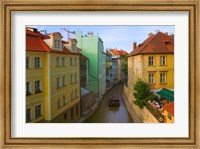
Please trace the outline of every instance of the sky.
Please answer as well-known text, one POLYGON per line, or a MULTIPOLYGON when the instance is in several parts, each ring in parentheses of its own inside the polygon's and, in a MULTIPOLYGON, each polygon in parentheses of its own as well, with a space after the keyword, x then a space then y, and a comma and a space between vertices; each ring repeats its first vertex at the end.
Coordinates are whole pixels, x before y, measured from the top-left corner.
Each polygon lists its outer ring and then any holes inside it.
MULTIPOLYGON (((147 38, 149 33, 155 33, 159 31, 163 32, 167 32, 170 34, 174 34, 175 32, 175 27, 173 26, 151 26, 153 25, 147 26, 74 26, 76 25, 70 26, 54 26, 50 25, 52 26, 30 26, 28 27, 33 27, 38 29, 39 31, 42 30, 46 30, 48 34, 49 33, 55 32, 59 32, 63 35, 63 40, 67 41, 68 39, 68 34, 64 29, 64 28, 68 30, 73 31, 81 30, 83 35, 87 35, 87 32, 93 32, 95 36, 96 35, 97 35, 103 40, 104 44, 104 52, 106 48, 117 48, 118 50, 122 49, 129 53, 132 51, 133 47, 133 42, 137 42, 137 45, 142 42, 147 38)), ((75 38, 75 35, 71 34, 70 33, 69 38, 75 38)))

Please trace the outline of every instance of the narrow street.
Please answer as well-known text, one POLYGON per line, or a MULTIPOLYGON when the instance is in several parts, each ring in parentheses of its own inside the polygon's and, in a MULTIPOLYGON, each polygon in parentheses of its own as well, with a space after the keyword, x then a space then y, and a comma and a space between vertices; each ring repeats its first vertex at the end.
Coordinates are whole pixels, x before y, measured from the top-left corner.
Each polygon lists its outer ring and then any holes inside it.
POLYGON ((102 101, 99 106, 99 107, 95 113, 85 122, 87 123, 133 123, 133 122, 130 115, 127 110, 124 103, 123 99, 121 98, 123 90, 123 83, 122 83, 115 86, 109 91, 107 93, 102 100, 102 101), (120 98, 120 107, 110 107, 108 106, 109 98, 112 95, 119 96, 120 98))

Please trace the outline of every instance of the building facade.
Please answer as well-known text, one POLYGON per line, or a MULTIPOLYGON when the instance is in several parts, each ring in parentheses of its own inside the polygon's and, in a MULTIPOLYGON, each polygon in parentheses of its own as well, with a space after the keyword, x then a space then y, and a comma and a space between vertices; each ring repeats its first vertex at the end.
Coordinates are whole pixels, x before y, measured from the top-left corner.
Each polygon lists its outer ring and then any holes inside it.
POLYGON ((76 38, 78 42, 78 46, 81 50, 83 55, 87 57, 88 59, 88 82, 87 89, 88 89, 96 93, 98 98, 101 99, 106 90, 105 86, 106 82, 106 80, 104 76, 105 73, 106 75, 106 68, 105 64, 106 58, 107 57, 103 56, 103 50, 104 48, 102 39, 98 36, 93 35, 93 33, 88 33, 88 35, 84 36, 82 35, 82 31, 76 31, 76 38))
POLYGON ((137 44, 133 42, 133 51, 129 54, 128 59, 128 82, 124 87, 124 94, 127 100, 129 105, 131 105, 131 106, 133 110, 132 110, 138 117, 134 118, 139 122, 140 121, 145 121, 144 119, 144 115, 141 114, 148 110, 144 106, 144 109, 141 109, 133 103, 135 99, 133 95, 133 93, 134 85, 139 77, 149 84, 151 91, 153 91, 156 96, 159 97, 159 95, 155 93, 163 88, 166 88, 173 91, 174 87, 174 37, 170 35, 168 35, 168 33, 157 32, 159 33, 155 34, 150 33, 145 41, 137 46, 137 44))
POLYGON ((27 28, 26 33, 26 95, 26 118, 27 122, 75 122, 79 120, 80 116, 80 78, 79 59, 80 55, 70 49, 67 49, 65 45, 66 43, 62 41, 62 35, 57 32, 49 34, 44 36, 35 29, 27 28))

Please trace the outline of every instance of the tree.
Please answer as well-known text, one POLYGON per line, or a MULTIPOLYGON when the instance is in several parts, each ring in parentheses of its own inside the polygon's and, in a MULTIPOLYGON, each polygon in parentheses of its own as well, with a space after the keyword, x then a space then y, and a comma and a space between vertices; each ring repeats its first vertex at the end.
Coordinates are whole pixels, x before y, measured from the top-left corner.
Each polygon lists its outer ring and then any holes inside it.
POLYGON ((145 106, 147 101, 150 100, 152 100, 154 98, 154 94, 150 91, 150 87, 149 86, 145 81, 140 78, 138 78, 134 86, 134 89, 133 94, 136 100, 134 100, 134 103, 140 107, 141 109, 145 106))

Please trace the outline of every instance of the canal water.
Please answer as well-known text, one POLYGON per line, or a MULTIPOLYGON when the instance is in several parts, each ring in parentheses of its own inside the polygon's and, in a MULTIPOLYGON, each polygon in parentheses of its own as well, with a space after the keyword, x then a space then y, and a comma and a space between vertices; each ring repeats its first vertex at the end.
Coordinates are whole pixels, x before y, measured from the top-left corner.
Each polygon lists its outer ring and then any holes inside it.
POLYGON ((86 119, 86 123, 133 123, 132 119, 126 108, 126 107, 122 98, 123 88, 123 84, 118 84, 108 91, 102 100, 102 101, 99 106, 97 110, 87 121, 86 119), (109 101, 109 97, 112 95, 121 97, 120 98, 120 106, 118 107, 109 107, 108 103, 109 101))

